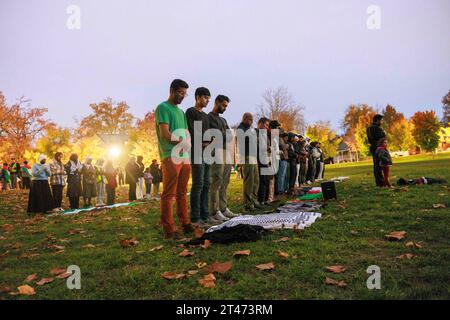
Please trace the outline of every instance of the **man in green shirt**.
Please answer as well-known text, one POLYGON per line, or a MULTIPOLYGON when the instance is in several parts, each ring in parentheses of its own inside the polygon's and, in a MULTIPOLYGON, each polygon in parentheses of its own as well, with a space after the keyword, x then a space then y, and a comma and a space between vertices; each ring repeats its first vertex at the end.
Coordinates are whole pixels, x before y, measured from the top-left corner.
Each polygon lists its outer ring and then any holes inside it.
POLYGON ((186 137, 190 137, 187 132, 188 127, 186 118, 184 112, 178 107, 187 95, 188 84, 184 80, 177 79, 172 82, 170 89, 170 95, 167 101, 161 103, 156 110, 156 127, 158 142, 159 153, 162 162, 161 166, 163 178, 163 190, 161 198, 161 221, 164 231, 164 237, 167 239, 178 239, 183 237, 175 228, 173 217, 173 203, 176 198, 176 212, 184 233, 192 233, 194 230, 190 222, 187 205, 187 187, 190 175, 191 169, 188 150, 190 144, 186 137))

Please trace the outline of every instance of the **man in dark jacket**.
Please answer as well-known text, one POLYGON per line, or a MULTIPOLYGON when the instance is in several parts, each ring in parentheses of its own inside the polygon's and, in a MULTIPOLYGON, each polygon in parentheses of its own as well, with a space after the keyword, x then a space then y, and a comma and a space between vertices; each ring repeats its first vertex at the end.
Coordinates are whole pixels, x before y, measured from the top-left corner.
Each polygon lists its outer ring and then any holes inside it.
POLYGON ((378 114, 373 117, 373 122, 367 129, 367 134, 368 140, 370 144, 370 151, 372 155, 373 159, 374 171, 374 175, 377 186, 382 187, 383 185, 383 180, 382 169, 379 165, 379 162, 376 154, 376 150, 378 146, 378 141, 382 138, 386 137, 385 131, 381 127, 381 123, 384 116, 378 114))
POLYGON ((140 169, 134 157, 131 157, 125 168, 126 175, 125 180, 126 183, 129 184, 129 201, 134 201, 137 199, 136 194, 136 190, 137 182, 139 178, 139 173, 140 169))

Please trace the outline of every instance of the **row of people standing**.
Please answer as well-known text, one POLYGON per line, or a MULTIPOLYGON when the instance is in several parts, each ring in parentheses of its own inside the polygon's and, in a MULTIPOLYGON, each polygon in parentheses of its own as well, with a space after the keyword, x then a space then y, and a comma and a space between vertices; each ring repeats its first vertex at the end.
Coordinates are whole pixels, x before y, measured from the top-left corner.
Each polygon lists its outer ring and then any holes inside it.
POLYGON ((67 186, 66 194, 69 200, 71 210, 80 208, 80 198, 82 197, 84 202, 84 206, 88 207, 92 205, 92 199, 96 197, 96 205, 101 206, 105 205, 104 200, 106 195, 106 204, 111 205, 115 203, 115 192, 117 185, 117 175, 118 171, 113 165, 112 161, 106 161, 99 159, 94 166, 92 157, 87 157, 82 165, 78 158, 77 154, 71 154, 69 161, 65 164, 62 163, 63 153, 57 152, 54 157, 53 161, 48 166, 46 155, 40 155, 37 162, 31 167, 31 186, 29 196, 27 212, 32 213, 42 213, 62 211, 63 190, 67 186))
POLYGON ((31 168, 28 163, 28 161, 24 161, 22 165, 15 160, 16 159, 12 157, 10 165, 6 161, 3 165, 0 174, 1 188, 2 190, 17 189, 17 188, 24 189, 29 189, 32 175, 31 174, 31 168))
POLYGON ((141 155, 136 158, 132 156, 129 160, 125 167, 125 181, 129 186, 129 192, 128 196, 130 201, 140 200, 144 200, 144 193, 147 200, 156 199, 154 200, 159 200, 159 187, 162 180, 162 172, 156 159, 152 159, 152 164, 146 168, 144 163, 144 159, 141 155), (145 187, 145 193, 143 192, 145 187))
POLYGON ((240 168, 244 181, 244 188, 243 195, 245 207, 245 211, 249 212, 260 209, 276 200, 276 196, 288 193, 295 194, 295 188, 304 184, 311 184, 316 180, 322 180, 324 171, 324 156, 319 142, 308 143, 304 137, 290 132, 285 132, 277 120, 271 120, 265 117, 260 118, 257 123, 257 127, 253 129, 253 114, 245 113, 238 129, 245 134, 244 144, 238 147, 242 164, 240 168), (250 150, 250 138, 254 129, 254 142, 258 150, 253 157, 249 154, 250 150), (273 130, 278 130, 281 136, 278 140, 270 138, 273 130), (268 139, 259 140, 261 130, 266 130, 268 139), (262 148, 267 148, 267 155, 258 151, 262 148), (273 152, 278 153, 272 157, 273 152))
MULTIPOLYGON (((184 112, 179 106, 187 95, 188 85, 184 80, 176 79, 171 83, 169 98, 156 107, 156 131, 158 139, 158 146, 164 180, 161 202, 161 223, 166 239, 183 237, 174 224, 172 205, 176 201, 176 213, 183 232, 187 234, 193 231, 194 226, 207 226, 220 223, 237 216, 229 209, 227 194, 230 176, 235 159, 230 159, 229 145, 234 142, 234 137, 229 135, 230 128, 226 120, 222 115, 229 108, 230 100, 226 95, 218 95, 214 101, 214 106, 208 114, 204 111, 211 98, 210 91, 204 87, 197 88, 195 92, 195 105, 184 112), (204 150, 214 143, 212 156, 216 159, 212 162, 204 160, 204 150), (187 204, 187 184, 192 174, 192 186, 190 196, 190 215, 187 204), (216 136, 212 135, 210 129, 222 135, 216 136)), ((244 203, 249 212, 261 208, 267 202, 273 201, 275 191, 284 192, 284 188, 276 186, 276 172, 270 176, 261 178, 258 166, 263 167, 261 162, 255 166, 241 166, 244 179, 244 203)), ((258 129, 279 129, 281 125, 275 120, 263 119, 258 122, 258 129)), ((244 127, 250 127, 253 122, 252 114, 245 114, 243 119, 244 127)), ((293 169, 297 167, 297 153, 294 149, 292 155, 296 155, 295 162, 293 169)), ((315 177, 315 170, 309 173, 312 181, 315 177)), ((294 146, 291 140, 288 146, 294 146)), ((292 170, 294 178, 297 173, 292 170)), ((307 166, 302 166, 304 172, 307 166)))

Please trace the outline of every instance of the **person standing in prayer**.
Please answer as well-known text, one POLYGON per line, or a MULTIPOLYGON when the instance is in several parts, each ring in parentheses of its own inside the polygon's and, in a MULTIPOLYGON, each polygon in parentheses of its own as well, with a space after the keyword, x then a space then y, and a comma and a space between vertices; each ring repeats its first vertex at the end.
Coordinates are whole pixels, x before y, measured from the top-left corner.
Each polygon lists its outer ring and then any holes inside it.
POLYGON ((61 152, 57 152, 54 157, 54 159, 50 165, 50 169, 51 173, 50 182, 54 201, 54 205, 57 210, 63 211, 62 206, 63 189, 66 183, 66 171, 62 161, 63 154, 61 152))
POLYGON ((106 187, 107 201, 107 205, 114 205, 116 196, 115 193, 117 186, 117 176, 118 170, 115 169, 111 160, 108 160, 105 165, 104 172, 106 187))
POLYGON ((27 210, 28 214, 32 215, 36 213, 47 213, 54 209, 54 199, 53 199, 48 180, 51 175, 50 167, 46 163, 46 156, 42 154, 38 157, 38 162, 33 165, 32 170, 32 178, 27 210))
POLYGON ((31 167, 28 163, 28 161, 24 161, 22 167, 21 165, 21 170, 22 188, 28 190, 29 190, 31 185, 31 180, 32 176, 31 171, 31 167))
POLYGON ((82 194, 81 177, 82 169, 83 167, 81 163, 78 159, 78 154, 72 154, 69 159, 65 166, 67 177, 67 186, 68 184, 67 193, 67 197, 69 198, 70 208, 73 209, 79 209, 79 199, 82 194))
POLYGON ((104 159, 98 159, 96 162, 95 168, 96 174, 96 181, 97 197, 97 201, 96 206, 104 206, 105 191, 105 187, 104 164, 104 159))
POLYGON ((82 174, 83 194, 84 206, 88 207, 92 206, 91 199, 96 197, 97 195, 95 184, 96 182, 96 172, 95 168, 92 164, 92 157, 88 156, 85 161, 82 168, 82 174))

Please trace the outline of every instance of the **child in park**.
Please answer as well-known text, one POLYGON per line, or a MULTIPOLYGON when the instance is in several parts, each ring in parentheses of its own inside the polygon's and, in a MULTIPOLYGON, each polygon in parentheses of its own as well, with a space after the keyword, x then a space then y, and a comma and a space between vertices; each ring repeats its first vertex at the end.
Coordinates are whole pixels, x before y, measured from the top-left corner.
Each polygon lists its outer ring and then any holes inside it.
POLYGON ((378 143, 378 147, 376 151, 376 154, 379 165, 382 169, 384 179, 383 182, 383 187, 387 187, 390 188, 391 184, 389 179, 390 175, 390 167, 393 165, 391 156, 388 150, 388 143, 386 138, 381 138, 378 143))
POLYGON ((146 189, 146 198, 149 202, 151 199, 151 192, 153 177, 151 173, 151 169, 149 166, 144 172, 144 178, 146 189))

